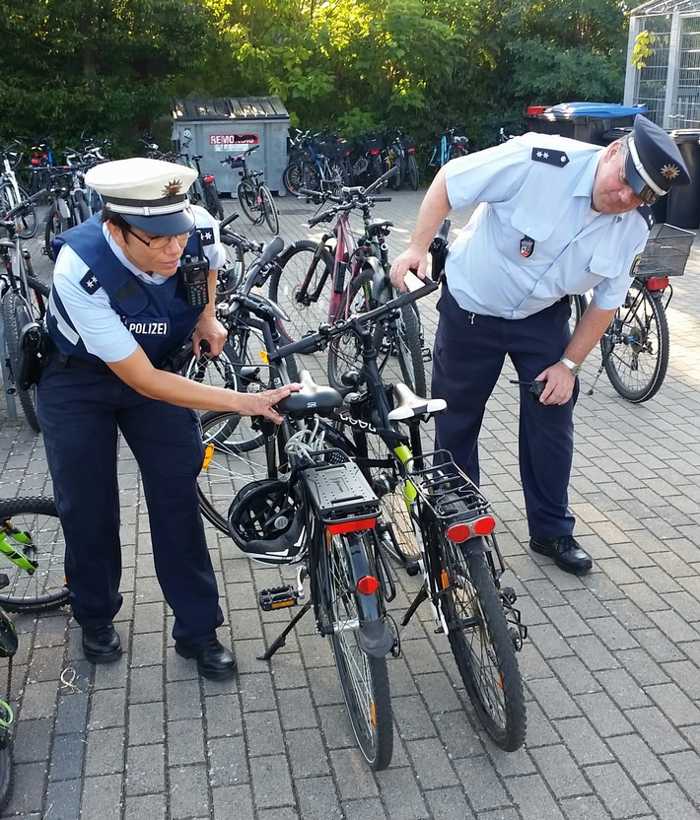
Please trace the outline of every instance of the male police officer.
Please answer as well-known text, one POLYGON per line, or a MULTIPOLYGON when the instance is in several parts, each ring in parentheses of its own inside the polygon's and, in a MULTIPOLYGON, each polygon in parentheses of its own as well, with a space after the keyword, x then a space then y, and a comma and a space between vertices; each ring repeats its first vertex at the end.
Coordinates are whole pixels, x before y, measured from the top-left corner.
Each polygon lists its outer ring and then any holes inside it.
POLYGON ((407 270, 415 269, 424 277, 427 249, 432 237, 451 208, 481 203, 450 250, 446 265, 446 283, 439 303, 440 317, 436 338, 432 393, 447 400, 448 411, 436 420, 436 444, 449 450, 474 481, 479 482, 478 436, 486 404, 508 353, 521 379, 519 458, 532 550, 552 558, 564 571, 586 573, 593 561, 573 537, 574 519, 568 509, 568 490, 573 450, 573 407, 578 393, 577 370, 604 332, 628 290, 630 265, 646 243, 650 204, 676 184, 686 184, 690 179, 676 145, 662 129, 638 114, 631 134, 603 148, 556 136, 530 134, 446 164, 437 175, 423 201, 409 248, 396 259, 391 274, 394 285, 402 288, 407 270), (568 294, 581 294, 593 289, 593 302, 570 337, 568 294), (528 388, 533 381, 545 382, 538 401, 528 388))
POLYGON ((204 453, 195 413, 190 408, 230 411, 282 421, 273 406, 297 387, 293 386, 256 394, 244 394, 196 383, 157 367, 192 334, 196 351, 205 338, 214 354, 220 352, 227 335, 214 314, 216 273, 224 258, 216 223, 204 209, 188 205, 187 191, 197 174, 187 167, 149 159, 135 158, 98 165, 86 174, 86 183, 104 197, 104 212, 60 236, 47 320, 53 351, 38 388, 38 407, 57 506, 66 538, 66 574, 75 617, 82 627, 84 653, 94 663, 116 660, 121 653, 120 639, 111 623, 122 602, 119 587, 121 568, 117 471, 117 429, 121 430, 140 467, 148 509, 156 572, 165 597, 175 615, 173 634, 177 653, 196 660, 200 674, 219 680, 235 673, 234 655, 216 639, 216 628, 224 622, 198 507, 196 481, 204 453))

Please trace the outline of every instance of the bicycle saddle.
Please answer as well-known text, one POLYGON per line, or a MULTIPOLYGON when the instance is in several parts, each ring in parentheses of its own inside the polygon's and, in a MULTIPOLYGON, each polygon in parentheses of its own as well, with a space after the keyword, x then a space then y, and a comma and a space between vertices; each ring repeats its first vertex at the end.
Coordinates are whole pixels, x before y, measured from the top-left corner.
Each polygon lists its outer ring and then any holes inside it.
MULTIPOLYGON (((15 249, 15 243, 8 239, 2 238, 0 241, 0 247, 5 247, 9 249, 15 249)), ((14 224, 9 222, 4 222, 0 221, 0 227, 5 227, 7 226, 14 227, 14 224)))
POLYGON ((394 225, 393 221, 388 220, 384 220, 379 218, 372 218, 368 224, 368 233, 371 234, 378 233, 388 229, 394 225))
POLYGON ((446 409, 447 405, 446 400, 437 398, 429 399, 418 396, 405 384, 399 382, 394 385, 395 408, 389 412, 388 417, 390 421, 405 421, 421 415, 429 415, 440 412, 446 409))
POLYGON ((279 412, 295 418, 301 418, 307 416, 328 414, 332 410, 340 406, 343 400, 341 394, 331 386, 316 384, 308 370, 302 370, 299 378, 302 388, 299 392, 291 394, 277 405, 279 412))
POLYGON ((194 155, 191 157, 192 161, 200 161, 203 157, 203 155, 194 155))

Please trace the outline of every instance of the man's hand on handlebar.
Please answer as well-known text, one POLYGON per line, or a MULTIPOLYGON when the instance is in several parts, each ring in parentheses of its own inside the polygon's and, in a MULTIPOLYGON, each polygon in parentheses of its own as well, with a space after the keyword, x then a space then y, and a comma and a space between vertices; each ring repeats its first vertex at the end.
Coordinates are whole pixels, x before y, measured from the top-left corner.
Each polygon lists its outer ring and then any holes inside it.
POLYGON ((409 271, 413 272, 418 278, 424 281, 428 281, 427 268, 427 253, 410 247, 399 255, 394 261, 391 268, 390 275, 392 284, 399 292, 406 292, 408 289, 404 281, 406 276, 409 271))
POLYGON ((275 409, 276 405, 291 394, 297 392, 301 389, 301 385, 297 383, 291 383, 278 388, 257 393, 236 393, 237 406, 234 411, 243 416, 260 416, 268 419, 280 425, 284 419, 275 409))

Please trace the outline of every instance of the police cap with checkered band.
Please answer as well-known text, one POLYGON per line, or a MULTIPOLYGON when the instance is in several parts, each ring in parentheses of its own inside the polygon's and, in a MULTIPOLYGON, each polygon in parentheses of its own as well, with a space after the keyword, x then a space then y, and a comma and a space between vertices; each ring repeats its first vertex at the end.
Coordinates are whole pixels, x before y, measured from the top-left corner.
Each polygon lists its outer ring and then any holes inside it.
POLYGON ((195 222, 189 203, 187 192, 197 176, 197 171, 186 166, 154 159, 137 157, 100 164, 90 169, 85 176, 85 184, 101 195, 106 206, 130 224, 154 236, 168 236, 188 233, 193 230, 195 222))
POLYGON ((690 181, 690 176, 676 144, 666 131, 642 115, 636 115, 631 133, 627 138, 628 152, 625 161, 624 175, 628 183, 645 204, 652 204, 659 196, 665 196, 673 185, 687 185, 690 181))

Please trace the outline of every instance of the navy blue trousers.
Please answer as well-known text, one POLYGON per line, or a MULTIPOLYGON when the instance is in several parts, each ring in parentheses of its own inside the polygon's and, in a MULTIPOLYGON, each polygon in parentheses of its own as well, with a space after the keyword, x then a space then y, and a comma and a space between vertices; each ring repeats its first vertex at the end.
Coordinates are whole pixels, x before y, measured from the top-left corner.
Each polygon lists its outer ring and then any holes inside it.
MULTIPOLYGON (((511 320, 472 314, 462 310, 444 285, 438 307, 440 315, 435 344, 432 386, 432 396, 446 399, 448 407, 445 413, 436 416, 436 446, 451 451, 456 461, 478 486, 480 480, 478 438, 486 405, 501 372, 506 355, 510 356, 520 379, 531 381, 543 370, 560 359, 570 339, 568 300, 561 301, 538 313, 521 320, 511 320)), ((575 521, 568 508, 568 490, 573 454, 573 409, 578 393, 578 379, 572 398, 566 405, 541 405, 524 386, 520 386, 519 461, 530 535, 543 538, 572 534, 575 521)))
POLYGON ((117 472, 117 436, 120 429, 139 464, 149 515, 152 547, 157 576, 165 598, 175 614, 173 638, 196 643, 205 640, 223 621, 216 580, 207 548, 198 502, 196 479, 203 461, 203 447, 194 412, 140 396, 107 369, 73 367, 54 361, 43 372, 38 390, 38 410, 57 507, 66 539, 65 573, 76 620, 83 626, 99 626, 111 621, 123 603, 119 588, 121 574, 120 517, 117 472))

